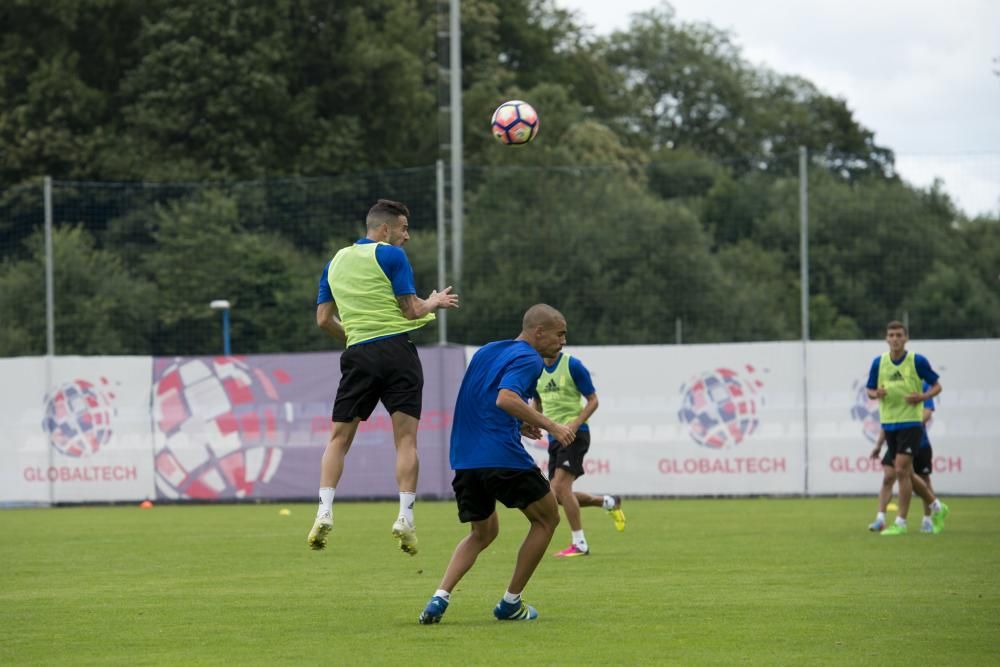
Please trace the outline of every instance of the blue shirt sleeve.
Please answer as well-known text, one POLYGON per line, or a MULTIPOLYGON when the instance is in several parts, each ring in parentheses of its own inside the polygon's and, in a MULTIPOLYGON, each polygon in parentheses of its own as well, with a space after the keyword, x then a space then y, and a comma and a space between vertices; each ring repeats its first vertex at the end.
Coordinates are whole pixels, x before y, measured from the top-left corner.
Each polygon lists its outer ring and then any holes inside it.
POLYGON ((534 389, 543 366, 541 356, 525 354, 515 357, 505 369, 498 385, 498 390, 507 389, 515 392, 526 400, 535 396, 534 389))
POLYGON ((919 377, 930 386, 932 386, 938 382, 939 376, 931 367, 929 362, 923 355, 915 354, 914 361, 915 368, 919 377))
POLYGON ((592 395, 595 391, 589 371, 577 358, 571 356, 569 362, 569 372, 579 392, 585 397, 592 395))
MULTIPOLYGON (((934 398, 930 398, 924 402, 923 407, 929 410, 934 411, 935 409, 934 398)), ((922 391, 925 392, 929 390, 932 385, 924 381, 922 387, 922 391)))
POLYGON ((870 367, 867 385, 865 386, 869 389, 877 389, 878 375, 881 358, 880 356, 874 359, 870 367))
POLYGON ((328 279, 328 272, 330 264, 332 260, 327 262, 322 271, 318 286, 318 292, 316 304, 319 305, 323 303, 329 302, 334 300, 328 279))
POLYGON ((394 295, 399 296, 416 293, 412 268, 404 251, 396 246, 381 244, 376 248, 376 259, 379 265, 392 284, 394 295))

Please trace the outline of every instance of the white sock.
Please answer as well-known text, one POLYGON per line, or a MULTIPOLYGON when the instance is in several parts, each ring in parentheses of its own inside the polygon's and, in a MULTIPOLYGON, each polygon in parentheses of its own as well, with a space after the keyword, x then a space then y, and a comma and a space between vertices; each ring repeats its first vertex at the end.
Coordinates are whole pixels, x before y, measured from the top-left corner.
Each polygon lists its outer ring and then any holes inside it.
POLYGON ((413 508, 417 494, 410 492, 399 492, 399 496, 400 506, 399 515, 405 517, 412 526, 414 523, 414 519, 413 508))
POLYGON ((935 499, 931 505, 931 510, 934 514, 941 511, 941 504, 939 500, 935 499))
POLYGON ((435 597, 440 597, 446 601, 450 601, 450 592, 446 591, 442 589, 438 589, 434 594, 435 597))
POLYGON ((615 505, 615 500, 612 496, 608 495, 603 495, 603 509, 607 511, 614 509, 615 505))
POLYGON ((571 531, 572 535, 572 542, 579 550, 583 551, 587 551, 589 550, 584 534, 583 529, 578 531, 571 531))
POLYGON ((332 504, 335 494, 335 488, 329 487, 321 487, 319 490, 320 503, 317 512, 317 516, 318 516, 324 513, 332 513, 332 504))
POLYGON ((521 601, 521 594, 514 594, 508 591, 503 595, 503 600, 509 604, 515 604, 521 601))
POLYGON ((895 520, 895 524, 903 527, 907 526, 907 520, 904 518, 896 516, 898 517, 895 520))
POLYGON ((930 516, 924 515, 922 521, 923 525, 931 525, 933 524, 932 520, 930 516))
POLYGON ((880 521, 884 522, 886 517, 884 512, 878 512, 876 517, 876 521, 880 521))

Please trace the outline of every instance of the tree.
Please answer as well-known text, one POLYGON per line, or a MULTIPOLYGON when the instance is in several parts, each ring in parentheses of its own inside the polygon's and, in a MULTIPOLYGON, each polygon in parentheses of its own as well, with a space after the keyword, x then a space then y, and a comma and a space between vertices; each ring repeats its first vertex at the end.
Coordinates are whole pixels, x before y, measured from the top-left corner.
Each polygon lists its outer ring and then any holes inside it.
POLYGON ((990 286, 961 267, 937 261, 925 273, 915 289, 901 304, 903 311, 908 313, 914 335, 923 338, 984 338, 1000 336, 1000 298, 994 285, 990 286))
POLYGON ((224 297, 231 302, 231 333, 234 350, 240 353, 286 351, 290 349, 314 349, 324 341, 317 335, 314 321, 316 283, 323 261, 320 256, 303 254, 275 234, 248 233, 241 227, 237 206, 233 199, 210 189, 186 201, 179 201, 156 208, 153 235, 159 250, 148 255, 142 266, 144 274, 157 285, 156 306, 156 354, 212 353, 220 349, 217 315, 207 308, 210 301, 224 297))
POLYGON ((652 343, 673 341, 675 318, 682 317, 707 338, 715 334, 717 268, 696 218, 686 209, 650 196, 624 171, 607 168, 546 169, 525 167, 487 170, 480 188, 469 200, 466 237, 466 276, 462 286, 463 308, 449 320, 449 329, 459 340, 479 343, 513 334, 526 307, 537 302, 547 302, 564 312, 570 327, 570 340, 577 344, 628 343, 652 343))
POLYGON ((678 24, 670 5, 635 15, 628 29, 616 32, 596 47, 618 72, 632 111, 626 111, 621 123, 655 150, 686 148, 732 162, 739 172, 753 169, 792 174, 797 167, 797 149, 802 144, 824 159, 821 163, 844 178, 852 179, 871 174, 884 177, 893 175, 892 152, 875 144, 873 133, 858 124, 844 102, 821 94, 810 82, 752 67, 744 61, 739 48, 733 44, 730 34, 706 24, 678 24))
MULTIPOLYGON (((126 271, 120 258, 110 251, 96 249, 93 238, 80 226, 64 226, 53 229, 55 343, 58 354, 128 354, 149 348, 154 322, 153 285, 126 271)), ((37 355, 46 353, 46 304, 44 234, 39 230, 28 238, 29 257, 22 260, 5 262, 0 268, 0 320, 5 324, 0 330, 0 356, 37 355)))

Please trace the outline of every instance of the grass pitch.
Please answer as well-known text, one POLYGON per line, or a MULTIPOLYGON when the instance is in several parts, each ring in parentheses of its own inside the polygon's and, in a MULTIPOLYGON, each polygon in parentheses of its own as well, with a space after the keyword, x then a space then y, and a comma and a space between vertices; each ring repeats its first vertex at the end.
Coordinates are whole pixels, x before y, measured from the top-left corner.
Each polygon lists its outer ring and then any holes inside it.
MULTIPOLYGON (((101 507, 0 510, 0 664, 178 665, 183 664, 485 665, 820 664, 836 665, 997 664, 1000 659, 1000 498, 955 498, 945 533, 884 538, 864 530, 873 515, 874 499, 626 500, 627 530, 618 534, 603 511, 587 508, 583 514, 592 556, 565 560, 546 557, 526 590, 525 599, 540 610, 540 619, 530 623, 499 623, 490 611, 505 589, 527 522, 517 511, 501 510, 501 535, 460 585, 440 626, 418 626, 416 618, 437 585, 454 545, 465 534, 451 502, 418 502, 416 512, 421 551, 415 558, 399 552, 390 534, 396 503, 337 503, 329 549, 312 553, 305 544, 315 505, 288 505, 290 516, 278 514, 282 505, 101 507)), ((564 520, 551 546, 553 552, 569 544, 569 530, 564 520)))

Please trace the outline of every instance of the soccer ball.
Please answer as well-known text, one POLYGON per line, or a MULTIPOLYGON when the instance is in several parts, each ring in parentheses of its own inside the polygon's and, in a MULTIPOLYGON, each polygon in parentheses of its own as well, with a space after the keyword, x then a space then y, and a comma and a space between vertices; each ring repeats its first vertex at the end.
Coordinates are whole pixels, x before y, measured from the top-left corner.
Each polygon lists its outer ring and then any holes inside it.
POLYGON ((525 102, 518 100, 503 102, 494 112, 491 121, 492 134, 502 143, 508 145, 522 145, 531 141, 538 134, 539 122, 538 115, 532 106, 525 102))

